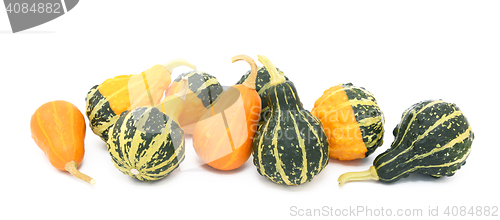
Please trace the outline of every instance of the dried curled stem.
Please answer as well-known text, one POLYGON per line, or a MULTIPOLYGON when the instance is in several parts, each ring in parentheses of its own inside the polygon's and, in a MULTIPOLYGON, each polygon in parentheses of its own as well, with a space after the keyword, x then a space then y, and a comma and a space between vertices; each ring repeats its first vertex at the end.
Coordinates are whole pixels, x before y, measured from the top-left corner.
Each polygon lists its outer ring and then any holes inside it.
POLYGON ((186 66, 194 70, 196 70, 196 66, 187 61, 188 60, 182 59, 175 59, 163 65, 171 74, 173 70, 173 69, 179 66, 186 66))
POLYGON ((257 66, 253 59, 250 57, 246 55, 238 55, 231 58, 233 63, 240 60, 243 60, 249 63, 251 67, 251 72, 247 79, 242 83, 245 86, 251 89, 256 89, 255 85, 257 74, 257 66))
POLYGON ((65 170, 67 171, 77 178, 82 180, 92 185, 95 185, 96 181, 90 177, 82 173, 77 169, 78 165, 79 164, 75 161, 71 161, 65 164, 65 170))

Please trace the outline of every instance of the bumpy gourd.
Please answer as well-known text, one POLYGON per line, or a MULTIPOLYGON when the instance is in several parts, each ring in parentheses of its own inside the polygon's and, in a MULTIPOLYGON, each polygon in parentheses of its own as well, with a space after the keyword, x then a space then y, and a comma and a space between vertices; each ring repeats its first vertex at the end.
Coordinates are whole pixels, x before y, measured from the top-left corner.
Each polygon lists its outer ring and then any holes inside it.
POLYGON ((86 97, 86 114, 89 120, 89 125, 94 133, 100 137, 105 142, 108 137, 108 130, 116 121, 122 112, 139 107, 157 105, 163 97, 164 93, 169 87, 171 80, 171 73, 174 68, 183 65, 195 69, 195 66, 182 59, 176 59, 164 65, 156 65, 140 74, 130 75, 123 75, 117 76, 91 88, 86 97))
POLYGON ((383 142, 384 128, 384 116, 374 96, 368 91, 362 87, 358 87, 354 86, 350 83, 346 84, 341 84, 330 88, 316 101, 311 113, 321 121, 324 129, 329 141, 329 156, 335 159, 342 160, 352 160, 366 157, 373 153, 377 147, 381 146, 383 142))
MULTIPOLYGON (((269 72, 266 68, 267 67, 263 66, 257 69, 257 74, 255 82, 255 89, 259 95, 261 99, 262 107, 259 123, 261 123, 265 122, 265 120, 269 118, 269 107, 267 103, 267 93, 268 89, 272 86, 271 83, 271 76, 269 72)), ((243 75, 239 81, 235 84, 242 84, 247 80, 251 73, 251 71, 248 71, 247 73, 243 75)), ((275 68, 280 75, 284 76, 285 80, 289 80, 287 76, 285 76, 284 72, 280 71, 279 68, 275 68)))
POLYGON ((186 134, 192 134, 196 124, 209 107, 210 108, 215 101, 223 91, 223 88, 215 77, 205 72, 200 72, 195 70, 195 71, 188 72, 180 75, 173 81, 166 93, 166 97, 174 94, 180 91, 182 87, 181 82, 182 78, 187 77, 189 84, 189 91, 185 98, 185 103, 182 111, 179 117, 179 122, 185 133, 186 134))
POLYGON ((390 148, 383 153, 377 156, 369 170, 361 172, 355 172, 343 174, 339 178, 339 185, 343 185, 346 181, 372 179, 387 182, 393 182, 408 176, 412 173, 419 173, 432 176, 437 178, 443 176, 453 176, 465 163, 471 151, 471 147, 474 136, 469 123, 463 113, 455 104, 446 102, 441 100, 428 100, 413 105, 404 112, 400 122, 393 131, 395 138, 390 148))
POLYGON ((285 81, 284 77, 277 72, 276 69, 268 59, 259 55, 259 61, 263 63, 270 72, 272 76, 271 83, 276 83, 276 85, 269 88, 267 95, 267 100, 270 110, 270 117, 259 128, 256 134, 253 144, 253 150, 254 164, 257 168, 258 172, 272 181, 279 184, 292 185, 299 185, 310 181, 322 171, 328 163, 328 142, 323 130, 321 123, 317 118, 311 115, 309 111, 305 110, 302 106, 294 84, 290 81, 285 81))
POLYGON ((184 132, 180 127, 178 121, 178 117, 184 103, 184 97, 188 90, 188 82, 184 81, 183 90, 176 94, 165 98, 160 104, 152 107, 139 107, 122 113, 110 130, 109 138, 107 142, 108 151, 116 168, 125 174, 142 181, 149 181, 158 180, 166 176, 179 166, 185 157, 185 145, 184 132))
POLYGON ((227 91, 223 92, 217 100, 196 125, 193 135, 193 146, 198 156, 208 165, 219 170, 233 170, 242 166, 249 159, 252 149, 252 141, 257 129, 261 107, 261 101, 259 96, 255 89, 255 81, 257 70, 255 63, 250 57, 243 55, 232 57, 233 62, 240 60, 245 60, 250 64, 252 73, 243 84, 231 86, 227 91))

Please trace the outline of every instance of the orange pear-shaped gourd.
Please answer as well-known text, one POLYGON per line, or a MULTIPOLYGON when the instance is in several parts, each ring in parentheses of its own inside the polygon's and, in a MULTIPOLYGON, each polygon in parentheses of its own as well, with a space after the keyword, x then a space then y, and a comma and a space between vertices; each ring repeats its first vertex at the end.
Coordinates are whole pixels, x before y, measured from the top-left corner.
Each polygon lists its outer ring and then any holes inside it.
POLYGON ((84 117, 77 107, 66 101, 57 100, 46 103, 39 107, 31 117, 31 135, 35 142, 48 158, 52 165, 59 170, 69 172, 76 177, 85 181, 91 184, 95 184, 95 180, 80 172, 76 169, 80 164, 84 156, 84 139, 86 131, 86 127, 84 117))
POLYGON ((196 125, 193 135, 193 145, 197 154, 205 163, 214 168, 220 170, 233 170, 242 166, 248 159, 252 150, 252 141, 257 129, 261 108, 261 100, 258 94, 255 90, 255 82, 257 71, 256 63, 250 57, 243 55, 232 57, 233 62, 240 60, 245 60, 251 65, 251 74, 243 84, 231 86, 227 91, 223 92, 213 105, 200 120, 196 125))

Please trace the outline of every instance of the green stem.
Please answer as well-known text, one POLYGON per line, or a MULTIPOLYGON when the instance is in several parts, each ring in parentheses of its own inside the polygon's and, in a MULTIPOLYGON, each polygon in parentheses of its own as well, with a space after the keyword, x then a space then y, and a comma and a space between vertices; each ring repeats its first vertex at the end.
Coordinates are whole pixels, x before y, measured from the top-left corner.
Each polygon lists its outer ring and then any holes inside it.
POLYGON ((360 172, 349 172, 341 175, 338 180, 339 186, 341 186, 346 183, 344 182, 355 181, 359 181, 372 179, 378 181, 379 179, 379 177, 376 170, 374 166, 371 166, 368 170, 360 172))
POLYGON ((282 83, 286 81, 285 77, 279 73, 275 66, 273 64, 267 57, 260 55, 258 55, 258 59, 265 67, 268 71, 271 77, 270 85, 273 86, 282 83))

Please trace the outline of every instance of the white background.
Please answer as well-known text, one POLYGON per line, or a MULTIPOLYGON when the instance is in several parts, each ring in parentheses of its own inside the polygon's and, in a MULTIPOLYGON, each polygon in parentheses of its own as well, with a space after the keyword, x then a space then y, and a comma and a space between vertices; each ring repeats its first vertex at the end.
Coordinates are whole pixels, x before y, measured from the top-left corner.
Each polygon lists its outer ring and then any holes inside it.
MULTIPOLYGON (((391 209, 394 215, 398 209, 421 209, 427 217, 429 208, 439 208, 439 215, 445 218, 444 209, 449 206, 499 206, 498 174, 500 153, 498 139, 498 74, 500 70, 500 1, 334 1, 247 1, 240 3, 233 1, 108 1, 82 1, 67 14, 43 25, 15 34, 11 33, 7 13, 0 10, 0 65, 2 102, 0 200, 0 218, 52 217, 56 219, 152 218, 165 219, 193 217, 215 219, 284 219, 296 213, 290 209, 355 209, 360 206, 376 209, 391 209), (309 183, 294 187, 277 185, 258 174, 250 158, 244 166, 235 171, 223 172, 204 166, 193 166, 199 162, 188 137, 185 164, 162 180, 149 183, 139 182, 123 174, 114 167, 103 142, 88 129, 85 141, 86 153, 80 170, 97 180, 96 186, 92 186, 52 167, 46 157, 30 137, 29 125, 31 116, 37 107, 48 101, 65 100, 73 103, 84 113, 86 94, 91 87, 117 75, 138 73, 156 64, 161 64, 176 58, 184 58, 197 65, 198 69, 216 76, 222 85, 233 85, 248 69, 247 63, 230 63, 230 57, 239 54, 251 55, 256 61, 258 54, 265 55, 294 82, 305 108, 311 110, 316 100, 331 86, 348 82, 364 87, 374 94, 386 117, 384 144, 366 159, 349 162, 331 161, 324 171, 309 183), (452 177, 437 179, 416 174, 392 184, 370 181, 348 183, 342 187, 337 186, 337 179, 343 172, 367 170, 377 155, 385 151, 393 141, 392 129, 397 125, 404 110, 413 104, 427 99, 443 99, 457 104, 469 120, 476 137, 467 164, 452 177)), ((182 67, 174 71, 172 78, 190 69, 182 67)))

